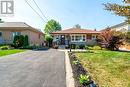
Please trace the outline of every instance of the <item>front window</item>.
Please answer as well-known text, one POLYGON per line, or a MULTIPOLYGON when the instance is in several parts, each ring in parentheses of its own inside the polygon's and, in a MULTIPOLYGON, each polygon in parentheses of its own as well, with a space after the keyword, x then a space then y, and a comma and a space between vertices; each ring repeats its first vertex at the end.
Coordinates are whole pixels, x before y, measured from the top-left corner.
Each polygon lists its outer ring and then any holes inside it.
POLYGON ((13 37, 16 36, 20 36, 21 34, 21 32, 13 32, 13 37))
POLYGON ((85 42, 86 40, 86 36, 84 35, 72 35, 71 37, 71 41, 74 42, 85 42))
POLYGON ((0 37, 2 37, 2 32, 0 32, 0 37))
POLYGON ((98 37, 96 35, 92 35, 92 39, 96 39, 98 37))
POLYGON ((74 41, 74 36, 72 36, 71 40, 74 41))
POLYGON ((83 35, 83 41, 87 40, 86 39, 85 35, 83 35))

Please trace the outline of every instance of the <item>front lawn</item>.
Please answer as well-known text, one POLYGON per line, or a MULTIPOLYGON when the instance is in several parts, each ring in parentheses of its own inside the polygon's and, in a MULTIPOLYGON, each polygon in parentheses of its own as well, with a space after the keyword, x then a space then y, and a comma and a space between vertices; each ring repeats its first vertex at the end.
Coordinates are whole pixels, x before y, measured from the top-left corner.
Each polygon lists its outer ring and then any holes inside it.
POLYGON ((117 52, 111 51, 95 50, 91 50, 93 51, 89 51, 85 53, 76 53, 76 55, 86 69, 87 71, 88 69, 89 73, 96 82, 97 83, 99 84, 99 87, 130 87, 130 53, 126 52, 117 52))
POLYGON ((3 56, 13 54, 21 52, 24 52, 26 50, 20 50, 16 49, 14 50, 0 50, 0 56, 3 56))

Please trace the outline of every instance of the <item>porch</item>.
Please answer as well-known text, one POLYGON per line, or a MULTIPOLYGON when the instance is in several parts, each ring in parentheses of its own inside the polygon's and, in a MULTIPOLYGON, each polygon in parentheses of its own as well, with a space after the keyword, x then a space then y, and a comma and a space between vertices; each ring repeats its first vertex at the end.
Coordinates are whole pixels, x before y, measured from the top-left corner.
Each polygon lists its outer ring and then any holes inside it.
POLYGON ((57 35, 53 35, 54 39, 53 37, 53 41, 55 44, 63 46, 64 44, 65 46, 68 45, 72 44, 79 45, 90 45, 88 44, 92 45, 96 43, 96 41, 97 35, 93 34, 59 34, 57 35))

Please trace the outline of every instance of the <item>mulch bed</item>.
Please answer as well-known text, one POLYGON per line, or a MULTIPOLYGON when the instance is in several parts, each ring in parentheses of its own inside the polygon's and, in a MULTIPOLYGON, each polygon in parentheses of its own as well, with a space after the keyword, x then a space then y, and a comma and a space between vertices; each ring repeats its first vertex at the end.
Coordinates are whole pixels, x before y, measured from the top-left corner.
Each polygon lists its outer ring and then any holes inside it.
POLYGON ((80 61, 78 64, 73 64, 73 61, 77 61, 77 59, 74 53, 72 52, 70 52, 69 55, 72 68, 75 82, 75 87, 99 87, 95 85, 93 79, 92 81, 91 77, 89 78, 90 80, 89 84, 83 84, 85 85, 80 84, 79 79, 81 74, 84 75, 88 75, 88 71, 87 73, 86 69, 83 69, 85 68, 81 65, 80 61))

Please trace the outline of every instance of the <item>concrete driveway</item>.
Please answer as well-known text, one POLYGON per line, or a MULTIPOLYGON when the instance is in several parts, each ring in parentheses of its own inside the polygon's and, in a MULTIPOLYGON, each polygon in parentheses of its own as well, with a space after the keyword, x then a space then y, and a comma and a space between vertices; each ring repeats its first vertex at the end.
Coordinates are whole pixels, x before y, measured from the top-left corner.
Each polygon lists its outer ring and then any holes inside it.
POLYGON ((44 51, 30 51, 22 53, 12 55, 1 57, 0 58, 0 87, 66 87, 66 83, 65 68, 65 64, 64 62, 65 56, 64 52, 61 52, 56 50, 50 49, 52 50, 44 51))

